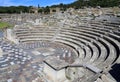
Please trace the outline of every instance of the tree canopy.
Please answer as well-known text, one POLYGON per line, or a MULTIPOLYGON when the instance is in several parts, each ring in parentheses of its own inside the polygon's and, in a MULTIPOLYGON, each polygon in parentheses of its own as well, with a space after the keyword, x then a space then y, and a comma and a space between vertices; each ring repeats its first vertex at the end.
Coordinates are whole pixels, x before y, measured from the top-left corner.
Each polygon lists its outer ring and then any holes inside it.
MULTIPOLYGON (((38 11, 39 13, 43 12, 48 13, 50 12, 50 8, 53 8, 58 7, 64 9, 62 10, 66 10, 66 9, 71 7, 74 8, 82 8, 86 6, 87 7, 95 7, 99 6, 104 7, 109 7, 120 6, 120 0, 78 0, 74 2, 69 4, 65 4, 61 3, 57 5, 48 6, 44 7, 43 6, 41 10, 40 5, 38 5, 38 11)), ((31 8, 34 6, 16 6, 4 7, 0 6, 0 13, 11 13, 9 14, 14 13, 21 13, 21 12, 25 13, 29 13, 31 8)))
POLYGON ((0 9, 0 13, 11 13, 9 14, 14 13, 18 13, 25 12, 29 12, 30 7, 24 6, 16 6, 4 7, 1 6, 0 9))

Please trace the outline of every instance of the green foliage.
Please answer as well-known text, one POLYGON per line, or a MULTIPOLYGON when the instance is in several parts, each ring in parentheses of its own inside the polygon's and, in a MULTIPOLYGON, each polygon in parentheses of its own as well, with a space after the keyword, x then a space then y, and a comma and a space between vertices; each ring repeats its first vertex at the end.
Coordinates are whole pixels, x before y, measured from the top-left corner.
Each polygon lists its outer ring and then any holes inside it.
POLYGON ((43 12, 46 14, 49 14, 50 13, 50 9, 49 6, 45 6, 47 7, 43 8, 43 12))
POLYGON ((38 8, 38 13, 42 13, 43 11, 43 9, 41 7, 39 10, 38 8))
MULTIPOLYGON (((70 4, 65 4, 61 3, 57 5, 55 5, 44 7, 41 9, 38 3, 38 11, 39 13, 43 12, 47 14, 50 12, 50 8, 53 8, 58 7, 62 9, 64 11, 68 8, 70 8, 71 7, 76 9, 86 7, 84 6, 89 7, 90 6, 91 7, 95 7, 99 6, 104 7, 110 7, 119 6, 120 4, 120 0, 76 0, 76 1, 70 4)), ((16 6, 4 7, 0 6, 0 13, 10 13, 8 14, 17 13, 21 13, 21 12, 26 13, 33 12, 29 10, 34 6, 28 6, 30 7, 24 6, 16 6)))
POLYGON ((119 6, 120 2, 120 0, 78 0, 71 4, 72 5, 73 5, 77 7, 86 6, 97 7, 95 6, 108 7, 119 6))
POLYGON ((100 6, 103 7, 110 7, 119 6, 120 4, 120 0, 78 0, 70 4, 62 4, 62 3, 58 5, 53 5, 50 7, 57 7, 70 8, 70 7, 78 9, 76 8, 83 8, 84 6, 89 7, 89 6, 94 7, 100 6))
POLYGON ((10 28, 12 27, 13 26, 5 22, 0 22, 0 29, 9 28, 10 28))
POLYGON ((29 12, 29 7, 23 6, 17 6, 19 7, 13 6, 9 6, 11 7, 0 7, 0 13, 9 13, 10 14, 14 13, 18 13, 25 12, 23 13, 28 12, 29 12))

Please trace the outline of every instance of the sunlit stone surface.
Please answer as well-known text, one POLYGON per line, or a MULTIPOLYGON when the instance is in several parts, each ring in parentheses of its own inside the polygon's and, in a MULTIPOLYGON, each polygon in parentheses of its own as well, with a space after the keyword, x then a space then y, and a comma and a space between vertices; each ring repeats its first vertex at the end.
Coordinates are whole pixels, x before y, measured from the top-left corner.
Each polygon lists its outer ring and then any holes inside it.
POLYGON ((54 14, 47 15, 31 14, 12 14, 7 16, 7 18, 2 15, 2 20, 16 25, 10 29, 4 30, 4 36, 1 37, 0 42, 0 82, 101 82, 99 81, 108 82, 106 81, 117 82, 113 75, 108 71, 113 70, 115 64, 120 64, 120 56, 119 58, 120 50, 120 20, 117 16, 114 11, 112 15, 109 13, 112 9, 102 8, 103 9, 89 8, 75 10, 71 8, 64 13, 58 12, 54 14))

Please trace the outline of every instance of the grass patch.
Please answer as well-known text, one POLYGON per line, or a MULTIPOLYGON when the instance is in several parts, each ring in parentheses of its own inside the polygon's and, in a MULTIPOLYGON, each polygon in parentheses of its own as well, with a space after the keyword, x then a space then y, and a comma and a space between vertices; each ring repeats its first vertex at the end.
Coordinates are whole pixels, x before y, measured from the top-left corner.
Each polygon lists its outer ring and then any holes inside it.
POLYGON ((0 22, 0 29, 9 28, 10 28, 12 27, 13 26, 5 22, 0 22))

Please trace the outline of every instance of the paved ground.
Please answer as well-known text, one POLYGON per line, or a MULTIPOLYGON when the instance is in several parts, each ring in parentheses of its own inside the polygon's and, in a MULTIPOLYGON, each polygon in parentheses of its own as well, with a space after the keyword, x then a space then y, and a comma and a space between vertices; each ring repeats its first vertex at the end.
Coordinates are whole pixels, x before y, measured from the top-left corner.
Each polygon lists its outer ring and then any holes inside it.
POLYGON ((44 58, 45 58, 49 56, 54 56, 58 57, 62 60, 64 60, 69 63, 71 63, 64 59, 67 59, 64 57, 71 57, 72 61, 74 61, 73 59, 75 58, 75 54, 71 49, 66 46, 61 45, 59 44, 49 43, 41 42, 31 43, 27 44, 15 45, 7 41, 1 40, 0 42, 0 46, 2 50, 2 57, 0 57, 0 81, 3 82, 32 82, 33 80, 37 80, 45 82, 46 79, 44 78, 39 78, 42 76, 46 77, 45 76, 43 72, 42 73, 44 66, 43 62, 44 58), (71 53, 72 55, 69 54, 71 53), (65 54, 67 55, 62 55, 65 54))

